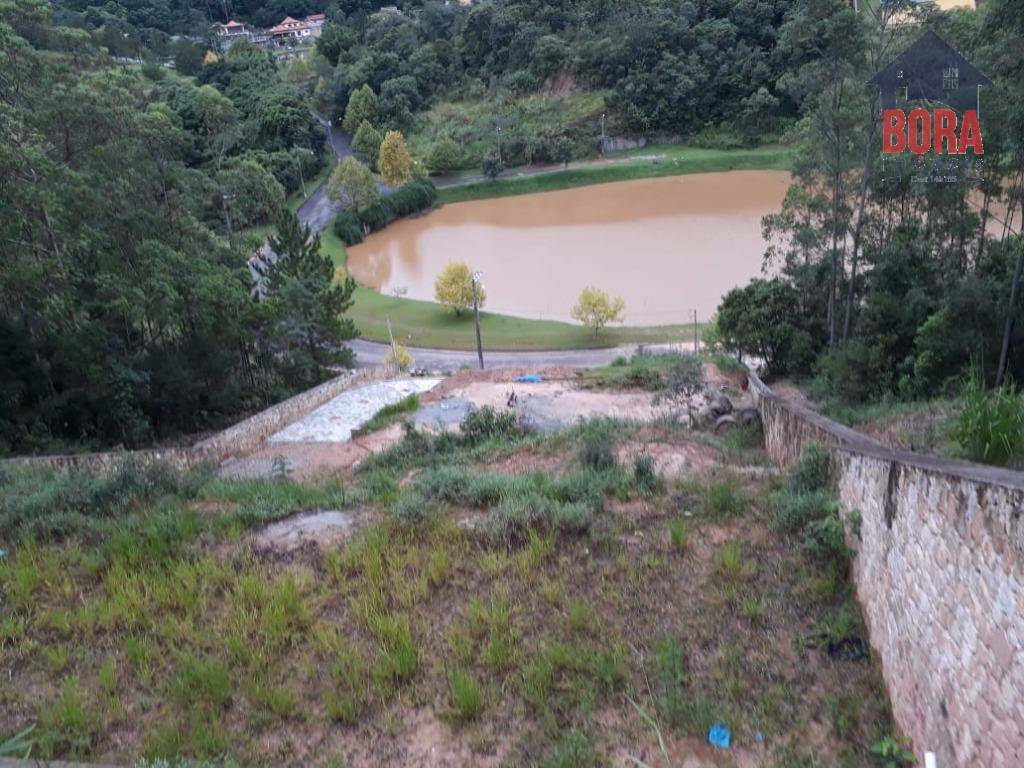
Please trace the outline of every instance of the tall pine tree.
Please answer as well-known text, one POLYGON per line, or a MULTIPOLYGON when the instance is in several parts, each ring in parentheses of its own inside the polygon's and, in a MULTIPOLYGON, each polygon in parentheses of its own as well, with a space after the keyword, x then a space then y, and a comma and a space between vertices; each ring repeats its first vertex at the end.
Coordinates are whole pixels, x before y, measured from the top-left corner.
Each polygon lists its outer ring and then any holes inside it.
POLYGON ((288 384, 306 386, 317 383, 327 375, 327 368, 335 366, 350 366, 355 360, 352 352, 343 343, 357 337, 358 332, 352 320, 343 315, 352 306, 355 281, 348 276, 341 282, 334 281, 334 267, 329 257, 321 253, 319 233, 312 236, 309 228, 301 224, 291 212, 284 210, 277 217, 275 234, 267 240, 274 255, 263 270, 265 292, 262 301, 267 322, 268 342, 288 384))

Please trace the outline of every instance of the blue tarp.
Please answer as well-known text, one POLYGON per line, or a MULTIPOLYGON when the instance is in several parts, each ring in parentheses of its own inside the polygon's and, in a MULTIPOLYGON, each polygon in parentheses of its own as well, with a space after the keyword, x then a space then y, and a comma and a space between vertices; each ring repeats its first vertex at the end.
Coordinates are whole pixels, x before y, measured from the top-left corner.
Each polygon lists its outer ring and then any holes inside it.
POLYGON ((724 724, 719 722, 712 725, 708 734, 708 741, 713 745, 720 748, 729 748, 731 740, 731 733, 724 724))
POLYGON ((526 383, 541 383, 543 380, 541 376, 534 374, 530 374, 517 377, 517 382, 526 383))

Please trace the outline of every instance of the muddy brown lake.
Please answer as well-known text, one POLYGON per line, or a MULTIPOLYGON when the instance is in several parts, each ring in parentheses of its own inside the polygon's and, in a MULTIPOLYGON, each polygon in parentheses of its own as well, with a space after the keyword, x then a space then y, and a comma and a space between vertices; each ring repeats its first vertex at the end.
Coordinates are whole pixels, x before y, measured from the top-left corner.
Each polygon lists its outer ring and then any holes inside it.
POLYGON ((488 310, 528 318, 568 320, 570 309, 583 287, 593 284, 625 299, 627 324, 651 325, 692 321, 693 309, 702 321, 710 318, 724 293, 760 274, 765 245, 761 235, 761 217, 779 209, 790 179, 786 171, 730 171, 618 182, 536 194, 450 204, 423 216, 402 220, 348 250, 349 271, 358 281, 383 293, 433 301, 435 278, 449 261, 462 261, 483 273, 488 310))

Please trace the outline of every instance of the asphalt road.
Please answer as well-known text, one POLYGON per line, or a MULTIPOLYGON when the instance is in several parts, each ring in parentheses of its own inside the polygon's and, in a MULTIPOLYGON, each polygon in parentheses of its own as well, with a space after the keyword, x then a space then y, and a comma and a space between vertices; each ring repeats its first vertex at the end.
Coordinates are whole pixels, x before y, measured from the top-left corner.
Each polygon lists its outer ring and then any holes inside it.
MULTIPOLYGON (((513 367, 535 367, 564 366, 585 368, 607 365, 618 357, 628 357, 638 351, 638 345, 626 345, 612 348, 526 352, 484 352, 485 369, 513 367)), ((420 348, 409 348, 415 367, 428 370, 453 371, 465 366, 477 368, 479 364, 476 352, 420 348)), ((356 353, 358 367, 369 367, 383 364, 384 357, 390 349, 389 345, 365 340, 354 340, 346 344, 356 353)), ((692 352, 692 344, 659 344, 655 345, 644 345, 645 350, 662 352, 673 351, 684 353, 692 352)))
MULTIPOLYGON (((326 178, 298 209, 297 214, 300 223, 310 227, 313 232, 319 232, 324 230, 332 219, 342 208, 341 204, 329 198, 326 191, 327 182, 326 178)), ((340 160, 352 154, 349 137, 325 120, 318 118, 326 133, 328 143, 336 157, 340 160)))

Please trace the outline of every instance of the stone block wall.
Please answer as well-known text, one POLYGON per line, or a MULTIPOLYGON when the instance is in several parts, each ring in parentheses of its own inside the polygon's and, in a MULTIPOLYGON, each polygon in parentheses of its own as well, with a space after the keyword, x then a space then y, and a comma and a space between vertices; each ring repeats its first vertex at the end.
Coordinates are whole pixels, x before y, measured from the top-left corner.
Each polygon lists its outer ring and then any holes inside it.
POLYGON ((343 392, 387 377, 392 371, 386 367, 375 367, 345 373, 266 409, 194 445, 181 448, 136 450, 18 457, 0 461, 0 466, 49 467, 56 469, 83 469, 102 472, 126 460, 146 462, 163 461, 180 468, 186 468, 210 462, 219 462, 230 456, 255 449, 269 436, 324 404, 343 392))
POLYGON ((849 542, 856 549, 852 577, 891 698, 896 725, 909 737, 919 758, 927 751, 936 753, 939 767, 1017 768, 1024 765, 1024 473, 893 450, 802 407, 775 396, 753 375, 750 386, 757 393, 768 455, 783 466, 797 459, 806 443, 817 442, 831 447, 834 485, 846 509, 859 510, 862 519, 860 539, 849 542))

